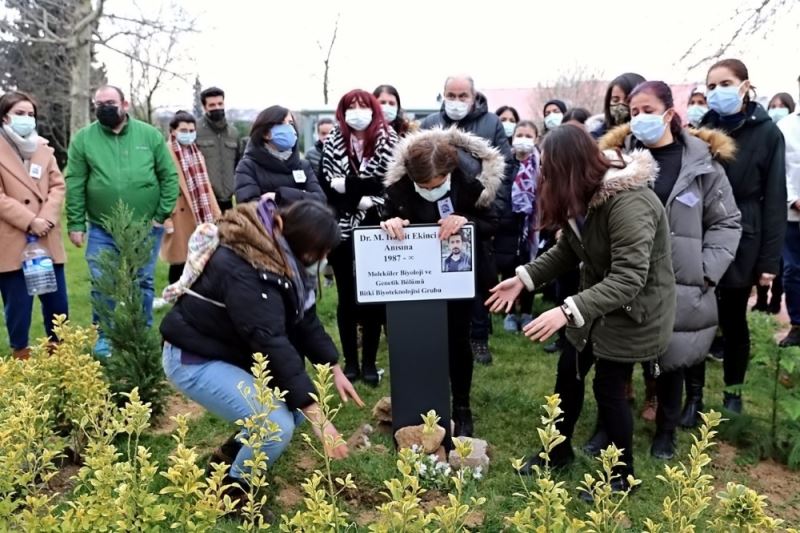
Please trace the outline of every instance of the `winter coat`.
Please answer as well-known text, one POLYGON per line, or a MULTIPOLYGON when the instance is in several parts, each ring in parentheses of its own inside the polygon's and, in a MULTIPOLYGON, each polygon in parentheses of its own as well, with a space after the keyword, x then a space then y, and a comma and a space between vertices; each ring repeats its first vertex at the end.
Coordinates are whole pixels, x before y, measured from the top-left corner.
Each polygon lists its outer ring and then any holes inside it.
POLYGON ((494 199, 502 182, 505 170, 505 162, 500 152, 478 137, 455 128, 444 130, 438 128, 408 135, 397 147, 394 160, 385 178, 386 196, 383 212, 383 219, 398 217, 409 220, 413 224, 436 224, 441 218, 436 202, 427 201, 416 192, 406 170, 409 149, 420 141, 443 139, 460 150, 459 168, 451 172, 450 178, 451 182, 449 195, 455 214, 466 217, 476 228, 476 248, 474 252, 476 264, 476 277, 480 288, 487 289, 493 286, 497 277, 491 255, 491 240, 496 230, 497 218, 494 208, 494 199))
MULTIPOLYGON (((680 140, 683 150, 680 172, 666 204, 671 239, 672 259, 677 295, 674 331, 661 365, 666 371, 693 366, 705 359, 716 334, 718 319, 716 298, 713 286, 720 281, 733 259, 741 236, 741 217, 724 170, 719 162, 731 160, 735 154, 735 145, 732 139, 719 130, 683 130, 680 140)), ((623 125, 612 130, 598 142, 601 149, 621 148, 628 153, 640 145, 630 133, 630 125, 623 125)))
POLYGON ((40 242, 49 252, 55 264, 64 264, 66 259, 60 222, 65 193, 65 183, 54 156, 54 150, 45 144, 40 144, 26 168, 16 149, 5 136, 0 133, 0 246, 2 250, 0 257, 0 273, 16 271, 22 268, 21 254, 27 244, 26 237, 28 228, 35 218, 39 217, 51 223, 53 227, 40 242), (31 177, 32 165, 37 165, 41 171, 39 179, 31 177))
POLYGON ((240 135, 236 128, 226 122, 217 127, 211 124, 206 116, 197 121, 197 138, 196 142, 206 161, 210 181, 216 197, 220 202, 229 202, 234 194, 235 188, 234 172, 242 153, 242 143, 240 135))
POLYGON ((499 150, 505 161, 505 168, 502 182, 495 196, 494 207, 496 213, 499 218, 499 226, 508 231, 514 226, 513 215, 511 208, 511 187, 513 182, 516 163, 510 144, 500 120, 495 114, 489 111, 487 99, 482 93, 477 92, 473 109, 465 118, 457 122, 453 121, 446 115, 444 103, 442 104, 440 112, 429 115, 422 121, 420 126, 422 130, 438 127, 446 128, 454 126, 461 130, 475 135, 488 141, 490 146, 499 150))
POLYGON ((343 241, 349 239, 353 228, 358 227, 369 215, 372 223, 378 221, 378 209, 383 202, 384 187, 383 182, 393 157, 393 150, 398 141, 397 135, 392 128, 379 133, 373 156, 360 162, 350 160, 341 129, 337 126, 327 138, 323 148, 321 184, 330 204, 336 211, 342 233, 343 241), (331 187, 332 179, 345 178, 345 193, 340 193, 331 187), (375 206, 368 209, 359 209, 359 204, 364 197, 369 198, 375 206))
POLYGON ((785 157, 786 167, 787 200, 788 210, 788 220, 792 222, 800 222, 800 211, 793 207, 797 200, 800 200, 800 114, 792 114, 779 122, 778 127, 784 137, 786 149, 786 153, 785 157))
POLYGON ((304 357, 315 363, 337 364, 338 353, 331 339, 325 331, 313 307, 301 313, 304 302, 299 302, 293 284, 302 281, 293 279, 288 261, 278 245, 266 232, 258 219, 256 203, 248 203, 226 212, 219 224, 220 244, 191 288, 201 298, 187 293, 181 297, 162 322, 160 329, 165 340, 188 354, 214 360, 221 360, 248 371, 252 365, 252 354, 259 352, 266 355, 275 386, 287 393, 285 400, 290 409, 302 408, 312 403, 309 394, 316 391, 306 371, 304 357))
POLYGON ((260 199, 261 195, 270 192, 276 193, 275 201, 279 205, 286 205, 301 200, 312 200, 325 204, 326 197, 309 162, 300 158, 299 152, 296 147, 288 160, 282 161, 269 152, 263 144, 255 145, 251 141, 247 146, 245 153, 236 168, 235 183, 237 204, 260 199))
MULTIPOLYGON (((160 252, 160 257, 169 264, 174 265, 185 263, 188 251, 188 242, 197 225, 191 206, 189 191, 183 169, 174 151, 169 148, 174 163, 178 172, 179 190, 179 195, 172 213, 164 225, 173 227, 171 233, 164 232, 160 252)), ((221 212, 216 199, 212 193, 209 197, 210 208, 215 220, 220 217, 221 212)))
MULTIPOLYGON (((657 176, 658 166, 649 151, 637 150, 623 157, 627 165, 623 169, 611 168, 590 202, 582 230, 573 218, 562 228, 563 234, 554 247, 531 263, 517 268, 517 275, 529 291, 543 286, 580 263, 580 292, 563 302, 572 310, 575 325, 566 329, 567 339, 581 352, 590 342, 595 357, 629 363, 656 359, 665 353, 672 334, 675 312, 675 281, 672 267, 668 220, 660 199, 647 185, 657 176)), ((604 154, 611 160, 619 160, 616 152, 608 151, 604 154)))
MULTIPOLYGON (((736 143, 736 157, 731 161, 722 161, 742 216, 742 235, 735 259, 720 283, 720 287, 751 287, 763 273, 777 274, 779 270, 787 219, 785 149, 783 136, 764 109, 758 103, 750 102, 745 120, 739 127, 727 133, 736 143)), ((719 115, 711 109, 703 118, 700 127, 719 128, 721 123, 719 115)))

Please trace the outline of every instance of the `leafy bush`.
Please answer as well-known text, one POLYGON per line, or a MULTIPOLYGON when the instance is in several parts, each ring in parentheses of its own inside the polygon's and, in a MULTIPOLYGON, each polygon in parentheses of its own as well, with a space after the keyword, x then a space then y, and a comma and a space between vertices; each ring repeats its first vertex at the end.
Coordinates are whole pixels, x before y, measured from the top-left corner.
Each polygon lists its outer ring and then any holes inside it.
POLYGON ((161 361, 161 342, 158 333, 148 326, 143 306, 143 297, 137 275, 149 262, 153 244, 150 222, 135 220, 132 210, 120 201, 104 221, 104 228, 113 238, 117 250, 103 250, 97 260, 101 275, 95 282, 97 294, 93 302, 100 322, 100 326, 111 347, 111 356, 102 358, 111 388, 119 400, 136 388, 144 401, 150 403, 156 416, 161 414, 170 389, 165 382, 161 361))

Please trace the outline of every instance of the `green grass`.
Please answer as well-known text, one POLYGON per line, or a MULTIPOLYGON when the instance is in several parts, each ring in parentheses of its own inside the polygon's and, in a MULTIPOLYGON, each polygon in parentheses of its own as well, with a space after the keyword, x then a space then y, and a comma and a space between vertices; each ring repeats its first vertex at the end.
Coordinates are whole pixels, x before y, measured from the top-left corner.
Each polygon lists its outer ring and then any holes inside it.
MULTIPOLYGON (((518 479, 510 466, 510 461, 538 449, 535 429, 541 413, 542 397, 552 392, 558 357, 545 354, 539 345, 533 345, 522 336, 503 332, 500 319, 495 317, 495 333, 490 343, 496 360, 490 367, 475 366, 473 394, 476 436, 489 440, 493 453, 492 464, 488 476, 473 489, 487 498, 484 523, 480 531, 501 531, 504 517, 520 506, 512 495, 519 488, 518 479)), ((650 458, 648 452, 655 425, 646 423, 637 416, 644 393, 641 372, 637 366, 634 380, 637 396, 634 441, 637 477, 646 481, 642 487, 629 501, 628 508, 634 530, 640 530, 645 517, 658 518, 662 499, 668 494, 655 476, 663 471, 663 463, 650 458)), ((360 490, 347 504, 355 516, 379 503, 383 480, 396 476, 394 453, 358 452, 335 465, 336 473, 352 472, 360 490)), ((286 455, 280 459, 272 471, 273 485, 270 490, 271 507, 277 514, 293 512, 277 503, 278 493, 287 486, 297 493, 301 481, 309 474, 308 466, 315 464, 298 433, 311 431, 307 425, 299 429, 286 455)), ((70 310, 72 322, 88 325, 91 317, 88 274, 83 252, 67 244, 70 310)), ((596 413, 591 391, 591 373, 587 380, 585 408, 577 427, 574 441, 578 458, 573 467, 562 477, 573 490, 587 471, 594 471, 598 464, 578 451, 592 431, 596 413)), ((188 441, 200 451, 202 460, 235 429, 233 425, 207 414, 191 422, 188 441)), ((360 425, 371 422, 371 406, 381 397, 389 394, 387 375, 376 390, 358 383, 357 387, 368 407, 360 410, 351 404, 343 409, 336 423, 346 438, 360 425)), ((720 410, 722 393, 721 365, 708 363, 706 407, 720 410)), ((730 480, 746 483, 759 482, 736 464, 714 465, 710 471, 721 485, 730 480)), ((746 391, 746 411, 758 419, 768 416, 768 390, 746 391)), ((335 290, 325 289, 319 306, 320 314, 330 333, 337 339, 335 324, 335 290)), ((167 435, 148 435, 143 443, 151 447, 155 458, 163 464, 175 444, 167 435)), ((797 518, 800 507, 800 496, 772 506, 772 512, 779 516, 797 518)), ((679 432, 679 452, 683 457, 688 451, 691 436, 686 432, 679 432)), ((392 449, 391 435, 373 435, 372 442, 392 449)), ((165 286, 166 266, 161 262, 157 270, 158 290, 165 286)), ((43 333, 37 305, 32 339, 43 333)), ((379 365, 388 370, 385 343, 379 356, 379 365)), ((589 510, 583 503, 573 501, 570 505, 580 512, 589 510)), ((0 332, 0 345, 8 346, 4 326, 0 332)), ((235 530, 235 524, 221 524, 221 530, 235 530)), ((764 372, 763 368, 751 367, 750 373, 764 372)))

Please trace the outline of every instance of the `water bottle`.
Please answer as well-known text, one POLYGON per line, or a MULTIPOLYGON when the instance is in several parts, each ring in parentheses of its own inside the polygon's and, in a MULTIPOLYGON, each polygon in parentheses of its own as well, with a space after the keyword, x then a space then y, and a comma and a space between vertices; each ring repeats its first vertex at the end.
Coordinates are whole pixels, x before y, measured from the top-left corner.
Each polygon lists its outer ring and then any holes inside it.
POLYGON ((55 292, 57 289, 57 284, 54 269, 53 261, 48 252, 38 241, 38 237, 31 235, 26 235, 27 244, 22 254, 22 267, 28 294, 33 296, 55 292))

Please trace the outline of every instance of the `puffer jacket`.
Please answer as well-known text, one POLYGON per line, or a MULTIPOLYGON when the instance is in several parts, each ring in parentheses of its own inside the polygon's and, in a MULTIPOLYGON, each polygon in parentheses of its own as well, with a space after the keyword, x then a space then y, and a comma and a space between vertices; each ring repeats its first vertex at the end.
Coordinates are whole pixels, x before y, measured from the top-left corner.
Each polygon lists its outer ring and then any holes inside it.
POLYGON ((290 260, 258 220, 256 203, 246 203, 226 212, 219 223, 220 244, 191 288, 199 297, 188 293, 183 295, 165 317, 160 328, 163 338, 186 353, 213 360, 222 360, 250 372, 253 353, 259 352, 266 355, 275 386, 287 393, 285 400, 290 409, 302 408, 314 402, 309 395, 317 391, 306 371, 304 357, 315 363, 336 364, 338 353, 333 342, 324 329, 313 307, 303 310, 304 302, 299 302, 294 284, 303 282, 293 278, 290 260))
POLYGON ((751 101, 741 124, 729 131, 723 129, 724 121, 712 109, 702 118, 701 127, 722 129, 735 141, 737 152, 732 160, 722 162, 742 216, 742 235, 735 259, 720 283, 721 287, 743 288, 752 286, 763 273, 778 274, 787 221, 787 199, 784 137, 761 105, 751 101))
POLYGON ((281 207, 300 200, 312 200, 325 204, 326 197, 309 162, 300 158, 297 146, 289 158, 283 161, 271 154, 263 144, 257 146, 249 141, 244 155, 237 165, 235 177, 235 194, 237 203, 258 200, 262 194, 272 192, 276 194, 275 201, 281 207))
MULTIPOLYGON (((582 229, 574 219, 562 228, 563 234, 554 247, 531 263, 517 268, 517 275, 529 291, 543 286, 580 264, 581 281, 579 293, 564 300, 576 319, 574 325, 566 330, 567 340, 582 352, 590 343, 596 358, 629 363, 653 360, 665 354, 672 334, 675 314, 675 282, 672 267, 669 230, 666 213, 658 197, 647 185, 657 176, 658 166, 649 151, 638 150, 622 157, 626 164, 623 169, 611 168, 590 201, 582 229)), ((604 154, 611 160, 620 160, 616 152, 608 151, 604 154)))
MULTIPOLYGON (((680 172, 666 205, 671 237, 672 263, 675 275, 677 300, 674 330, 667 351, 661 359, 661 366, 666 371, 693 366, 705 359, 716 333, 718 322, 717 304, 713 286, 719 282, 733 260, 741 235, 741 216, 724 170, 719 161, 730 161, 735 156, 735 143, 721 131, 685 129, 678 141, 684 146, 680 172)), ((612 130, 598 142, 601 149, 620 148, 628 152, 641 146, 630 133, 630 125, 623 125, 612 130)))
POLYGON ((496 283, 497 276, 491 256, 491 240, 496 230, 497 218, 494 208, 494 200, 503 178, 505 163, 501 154, 484 140, 455 128, 444 130, 438 128, 408 135, 397 147, 394 159, 385 178, 386 196, 381 217, 385 219, 396 217, 407 219, 413 224, 435 224, 441 217, 436 203, 424 199, 415 191, 412 180, 407 175, 407 154, 413 145, 422 140, 437 139, 446 141, 459 150, 459 167, 451 173, 451 189, 449 194, 455 214, 463 216, 476 226, 476 276, 480 290, 487 290, 496 283))

